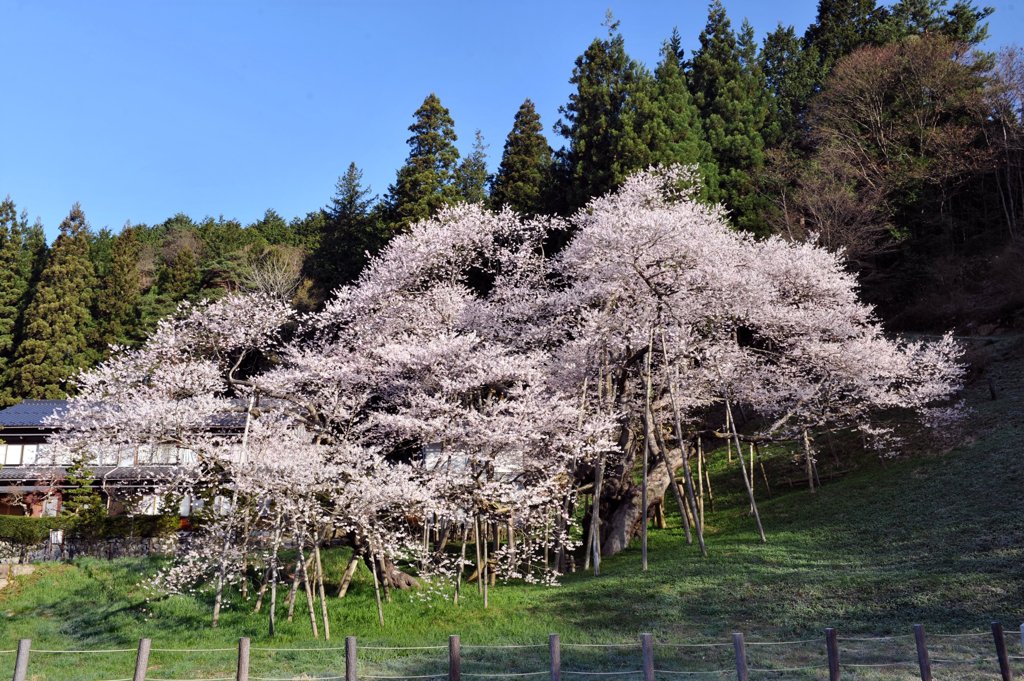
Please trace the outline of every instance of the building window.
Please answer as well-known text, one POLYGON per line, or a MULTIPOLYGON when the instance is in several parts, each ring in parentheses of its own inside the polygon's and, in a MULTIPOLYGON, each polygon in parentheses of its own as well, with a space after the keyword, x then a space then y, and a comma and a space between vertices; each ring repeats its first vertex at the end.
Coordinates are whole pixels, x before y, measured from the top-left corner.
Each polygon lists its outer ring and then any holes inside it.
POLYGON ((8 444, 5 448, 5 452, 4 465, 21 465, 22 445, 12 445, 8 444))

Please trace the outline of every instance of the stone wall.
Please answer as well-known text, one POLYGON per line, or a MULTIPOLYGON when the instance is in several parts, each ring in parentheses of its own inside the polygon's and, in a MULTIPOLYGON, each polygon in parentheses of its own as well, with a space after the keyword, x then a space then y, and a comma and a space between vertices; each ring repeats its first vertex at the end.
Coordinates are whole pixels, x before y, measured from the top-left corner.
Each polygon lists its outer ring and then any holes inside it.
POLYGON ((65 560, 85 556, 110 559, 124 557, 135 557, 153 555, 172 555, 177 551, 179 543, 179 535, 172 535, 160 537, 145 538, 139 537, 89 540, 68 538, 63 545, 52 545, 47 541, 28 546, 0 540, 0 564, 19 563, 28 563, 65 560))

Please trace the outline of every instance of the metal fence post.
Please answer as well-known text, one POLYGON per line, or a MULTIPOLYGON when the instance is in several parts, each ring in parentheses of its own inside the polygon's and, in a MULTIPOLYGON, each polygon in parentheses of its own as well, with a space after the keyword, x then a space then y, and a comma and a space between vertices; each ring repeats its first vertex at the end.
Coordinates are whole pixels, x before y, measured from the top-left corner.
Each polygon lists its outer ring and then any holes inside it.
POLYGON ((932 681, 932 675, 927 647, 926 646, 925 634, 923 625, 915 624, 913 628, 917 652, 920 674, 922 681, 932 681))
POLYGON ((246 637, 239 638, 238 649, 238 657, 237 664, 236 681, 249 681, 250 638, 246 637))
POLYGON ((829 681, 840 681, 840 676, 839 653, 836 631, 834 628, 825 628, 825 635, 828 659, 829 675, 829 681))
POLYGON ((133 677, 133 681, 145 681, 146 676, 151 645, 151 640, 147 638, 142 638, 139 642, 134 673, 133 677))
POLYGON ((559 634, 550 634, 549 639, 550 667, 550 677, 551 681, 561 681, 560 643, 560 638, 559 634))
POLYGON ((20 639, 18 645, 13 677, 12 681, 26 681, 27 673, 31 643, 31 639, 20 639))
POLYGON ((739 631, 733 634, 733 642, 736 662, 737 676, 738 681, 749 681, 749 676, 745 651, 744 635, 739 631))

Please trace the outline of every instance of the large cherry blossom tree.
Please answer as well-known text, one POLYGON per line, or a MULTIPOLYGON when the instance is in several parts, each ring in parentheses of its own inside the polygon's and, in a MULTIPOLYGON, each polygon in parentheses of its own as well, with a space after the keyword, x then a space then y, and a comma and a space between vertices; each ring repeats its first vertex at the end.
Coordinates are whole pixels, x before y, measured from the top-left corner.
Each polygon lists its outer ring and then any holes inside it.
POLYGON ((215 589, 214 624, 230 585, 258 577, 257 610, 268 594, 271 629, 275 626, 278 586, 289 578, 280 556, 285 546, 298 550, 287 599, 291 615, 301 580, 311 621, 329 636, 320 548, 341 543, 354 549, 345 584, 360 559, 371 568, 379 593, 424 581, 458 598, 467 569, 484 595, 492 575, 549 581, 570 566, 581 492, 592 498, 584 528, 586 563, 621 550, 638 534, 645 535, 649 510, 670 490, 704 550, 693 461, 701 442, 715 436, 742 440, 809 440, 819 431, 850 427, 892 441, 875 417, 897 411, 925 417, 955 395, 961 376, 957 347, 948 337, 935 344, 889 338, 856 293, 856 283, 839 257, 811 244, 753 238, 728 228, 721 209, 698 203, 693 172, 677 167, 639 173, 571 218, 530 218, 471 205, 451 207, 393 240, 353 285, 340 288, 322 311, 302 316, 271 296, 233 295, 209 304, 183 307, 140 348, 119 350, 105 363, 82 376, 53 451, 64 458, 130 445, 175 446, 189 455, 152 484, 159 494, 207 500, 204 521, 175 564, 161 575, 160 585, 172 592, 206 584, 215 589), (749 416, 741 436, 729 415, 738 408, 749 416), (545 252, 552 242, 568 243, 558 253, 545 252))

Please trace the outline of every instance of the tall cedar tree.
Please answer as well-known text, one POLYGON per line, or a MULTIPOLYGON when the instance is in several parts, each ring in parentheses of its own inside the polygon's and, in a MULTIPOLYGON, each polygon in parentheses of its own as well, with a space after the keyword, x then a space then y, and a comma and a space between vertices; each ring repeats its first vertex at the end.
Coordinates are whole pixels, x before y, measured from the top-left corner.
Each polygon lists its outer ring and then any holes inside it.
POLYGON ((650 106, 636 106, 631 109, 638 117, 637 132, 647 151, 647 157, 641 165, 645 167, 653 164, 670 165, 675 163, 698 166, 703 180, 705 197, 713 196, 717 191, 718 180, 717 167, 703 129, 700 115, 687 86, 686 77, 680 63, 681 55, 678 32, 674 31, 671 39, 663 45, 662 58, 647 89, 650 94, 650 106))
POLYGON ((766 127, 765 140, 768 146, 775 147, 792 145, 806 133, 806 116, 808 104, 813 94, 819 89, 823 76, 817 49, 813 46, 805 46, 792 27, 780 25, 765 37, 760 56, 760 66, 764 74, 769 100, 769 123, 766 127))
POLYGON ((819 0, 815 21, 806 30, 804 36, 805 48, 814 47, 823 78, 830 72, 835 63, 861 46, 876 43, 879 39, 879 27, 886 16, 885 9, 877 7, 876 0, 819 0))
POLYGON ((372 209, 375 199, 371 194, 371 189, 362 185, 363 172, 352 162, 336 184, 335 193, 324 212, 325 216, 323 231, 313 258, 318 282, 325 291, 331 291, 339 286, 353 282, 360 275, 367 258, 367 253, 374 254, 381 245, 372 209))
POLYGON ((17 397, 51 399, 64 397, 69 389, 68 380, 78 368, 86 365, 88 346, 86 333, 92 322, 90 308, 95 285, 93 267, 89 257, 89 234, 85 216, 77 202, 60 226, 60 231, 25 314, 25 337, 17 348, 14 369, 14 386, 17 397))
POLYGON ((763 130, 767 120, 768 110, 764 77, 757 60, 757 54, 752 27, 745 21, 738 37, 734 34, 724 8, 719 0, 713 0, 710 6, 707 25, 700 35, 700 47, 692 59, 690 83, 718 169, 719 189, 717 197, 731 212, 731 219, 737 227, 756 233, 764 232, 763 199, 756 190, 755 181, 765 163, 763 130))
POLYGON ((389 189, 388 200, 388 213, 394 229, 404 230, 413 222, 431 217, 441 207, 455 202, 458 198, 455 176, 460 155, 455 145, 457 138, 452 117, 436 95, 431 92, 414 114, 415 122, 408 128, 413 134, 407 141, 411 150, 404 166, 398 170, 395 182, 389 189))
POLYGON ((984 20, 995 11, 990 7, 977 8, 973 3, 960 0, 947 10, 947 0, 899 0, 888 9, 878 26, 877 39, 879 43, 892 43, 899 42, 909 36, 940 33, 953 41, 975 46, 985 40, 988 34, 987 24, 984 20))
POLYGON ((626 54, 622 35, 618 31, 618 23, 608 15, 608 36, 605 40, 595 39, 581 56, 577 57, 570 82, 577 89, 559 110, 563 117, 555 125, 555 132, 568 139, 568 147, 559 151, 559 163, 565 170, 569 186, 563 188, 565 208, 571 210, 582 206, 592 197, 607 193, 621 183, 629 173, 637 168, 646 151, 635 134, 631 134, 630 127, 635 118, 628 111, 643 75, 641 67, 626 54))
POLYGON ((492 205, 499 209, 506 206, 526 215, 535 215, 547 210, 547 196, 552 178, 552 150, 543 134, 542 124, 533 102, 528 97, 521 105, 514 118, 513 126, 506 139, 500 165, 493 181, 491 196, 492 205))
POLYGON ((489 178, 486 162, 486 146, 481 130, 476 130, 471 153, 465 157, 456 172, 456 184, 459 196, 464 201, 470 203, 485 203, 488 197, 487 190, 489 178))
POLYGON ((135 227, 126 226, 118 236, 113 239, 109 263, 101 278, 101 286, 97 293, 94 313, 97 333, 97 349, 102 356, 112 344, 126 344, 138 338, 139 326, 139 307, 142 291, 139 267, 140 245, 135 227))
MULTIPOLYGON (((4 377, 5 382, 14 354, 16 339, 16 332, 29 288, 29 272, 22 267, 22 256, 26 227, 26 219, 18 217, 15 205, 8 196, 0 205, 0 377, 4 377)), ((9 404, 10 396, 5 396, 0 402, 9 404)))

